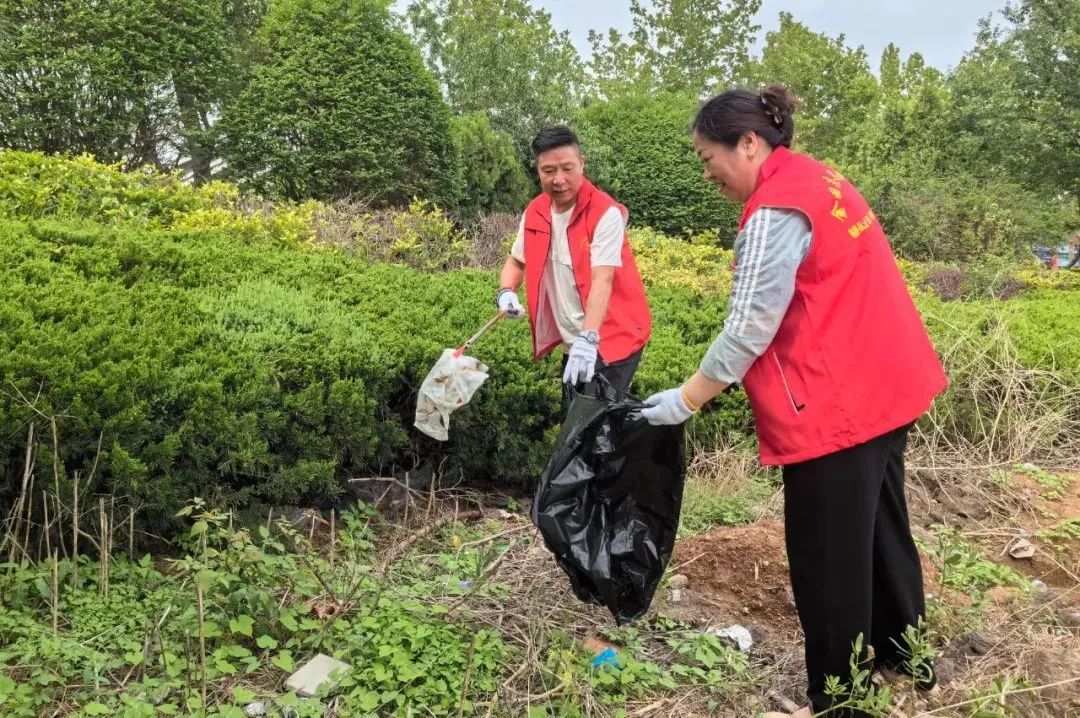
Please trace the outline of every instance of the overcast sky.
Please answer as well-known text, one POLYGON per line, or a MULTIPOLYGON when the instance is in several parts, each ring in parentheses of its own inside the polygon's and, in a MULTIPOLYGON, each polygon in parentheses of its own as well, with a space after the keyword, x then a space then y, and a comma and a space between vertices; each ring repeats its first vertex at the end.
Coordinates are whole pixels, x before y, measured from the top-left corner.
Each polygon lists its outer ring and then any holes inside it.
MULTIPOLYGON (((787 11, 815 31, 834 36, 843 33, 849 46, 863 45, 867 52, 871 67, 876 71, 882 50, 890 41, 898 45, 904 57, 915 51, 921 52, 928 63, 942 70, 955 66, 966 51, 972 47, 979 19, 1003 8, 1006 0, 912 0, 877 2, 870 0, 763 0, 757 22, 762 26, 762 35, 778 25, 778 13, 787 11)), ((630 27, 629 0, 532 0, 533 4, 549 11, 556 26, 569 31, 581 54, 588 55, 587 33, 590 28, 605 30, 610 26, 624 31, 630 27)))

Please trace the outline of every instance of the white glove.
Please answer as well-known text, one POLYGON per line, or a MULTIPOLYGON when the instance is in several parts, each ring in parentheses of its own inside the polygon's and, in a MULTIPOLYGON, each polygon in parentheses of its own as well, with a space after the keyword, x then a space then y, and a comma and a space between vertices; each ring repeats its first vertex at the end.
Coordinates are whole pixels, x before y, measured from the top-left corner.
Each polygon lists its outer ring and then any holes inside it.
POLYGON ((650 396, 644 402, 646 408, 641 410, 641 416, 652 425, 675 425, 684 423, 696 412, 686 404, 682 394, 682 387, 677 387, 650 396))
POLYGON ((587 340, 583 335, 579 335, 575 340, 569 353, 568 360, 563 377, 563 383, 574 385, 591 381, 594 375, 597 358, 597 345, 587 340))
POLYGON ((520 318, 524 312, 524 308, 520 302, 516 292, 507 288, 503 288, 497 296, 497 303, 499 310, 503 312, 510 318, 520 318))

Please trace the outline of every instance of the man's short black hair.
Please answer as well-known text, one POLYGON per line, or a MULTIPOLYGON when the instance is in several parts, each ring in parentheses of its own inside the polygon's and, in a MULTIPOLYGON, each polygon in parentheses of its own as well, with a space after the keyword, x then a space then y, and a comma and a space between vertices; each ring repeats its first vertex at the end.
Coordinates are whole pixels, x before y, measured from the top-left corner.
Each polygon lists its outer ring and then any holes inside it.
POLYGON ((536 136, 530 145, 534 158, 546 151, 565 146, 572 146, 580 148, 580 143, 578 137, 569 127, 561 125, 543 129, 536 136))

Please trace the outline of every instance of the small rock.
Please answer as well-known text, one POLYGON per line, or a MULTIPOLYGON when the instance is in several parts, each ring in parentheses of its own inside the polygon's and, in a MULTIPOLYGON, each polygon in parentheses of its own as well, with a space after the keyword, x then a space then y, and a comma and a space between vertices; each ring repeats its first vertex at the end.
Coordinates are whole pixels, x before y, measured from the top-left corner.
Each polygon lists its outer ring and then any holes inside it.
POLYGON ((267 712, 264 702, 256 701, 244 706, 243 713, 246 718, 258 718, 266 716, 267 712))
POLYGON ((675 574, 669 578, 668 583, 672 589, 685 589, 688 585, 689 581, 688 577, 682 574, 675 574))
POLYGON ((989 512, 985 502, 977 498, 970 496, 961 496, 958 500, 954 501, 953 509, 958 516, 973 519, 980 519, 986 516, 989 512))
POLYGON ((977 655, 984 655, 990 651, 998 642, 990 635, 981 631, 975 631, 968 635, 967 640, 968 649, 977 655))
POLYGON ((331 673, 335 671, 347 671, 352 668, 345 663, 320 653, 316 655, 288 678, 285 683, 286 689, 293 691, 300 697, 314 697, 323 685, 331 681, 331 673))
POLYGON ((168 689, 152 694, 148 695, 144 692, 140 692, 137 696, 138 700, 150 702, 149 703, 154 706, 158 706, 164 703, 169 696, 169 691, 168 689))
POLYGON ((1008 552, 1013 559, 1028 559, 1034 556, 1036 552, 1034 545, 1029 541, 1022 538, 1018 538, 1009 545, 1008 552))
POLYGON ((936 659, 934 663, 934 671, 939 685, 947 685, 959 674, 959 670, 955 661, 945 656, 941 656, 936 659))
POLYGON ((1048 591, 1048 587, 1046 583, 1038 579, 1031 580, 1031 585, 1035 591, 1040 593, 1048 591))
POLYGON ((1064 627, 1070 629, 1080 629, 1080 610, 1073 608, 1063 607, 1056 612, 1057 617, 1064 627))
POLYGON ((295 707, 290 706, 283 706, 282 709, 282 718, 298 718, 299 714, 295 707))

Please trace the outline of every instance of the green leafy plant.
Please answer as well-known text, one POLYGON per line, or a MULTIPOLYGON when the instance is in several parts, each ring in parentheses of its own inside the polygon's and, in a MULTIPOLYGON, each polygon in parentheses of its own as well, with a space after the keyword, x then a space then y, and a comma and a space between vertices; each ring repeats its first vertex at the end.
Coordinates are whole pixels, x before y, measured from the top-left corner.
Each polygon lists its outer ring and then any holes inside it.
POLYGON ((860 711, 872 716, 881 717, 888 716, 891 710, 892 696, 891 689, 887 686, 879 686, 872 681, 872 671, 864 650, 863 635, 859 634, 854 643, 851 656, 849 660, 850 672, 846 681, 841 677, 830 675, 826 677, 825 692, 833 701, 833 709, 848 709, 860 711))
POLYGON ((934 531, 937 538, 937 544, 925 546, 940 571, 942 585, 960 590, 977 598, 981 597, 985 591, 996 586, 1010 586, 1022 590, 1030 588, 1030 583, 1022 575, 1011 569, 983 558, 977 548, 963 538, 955 529, 942 525, 934 525, 934 531))
POLYGON ((1069 477, 1054 474, 1029 463, 1013 466, 1013 471, 1028 477, 1036 483, 1043 489, 1042 494, 1044 498, 1050 501, 1061 499, 1069 488, 1071 481, 1069 477))

